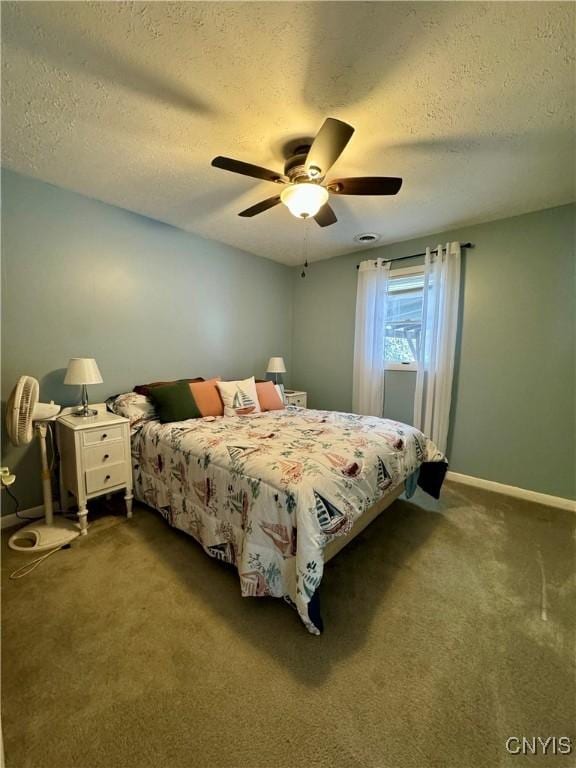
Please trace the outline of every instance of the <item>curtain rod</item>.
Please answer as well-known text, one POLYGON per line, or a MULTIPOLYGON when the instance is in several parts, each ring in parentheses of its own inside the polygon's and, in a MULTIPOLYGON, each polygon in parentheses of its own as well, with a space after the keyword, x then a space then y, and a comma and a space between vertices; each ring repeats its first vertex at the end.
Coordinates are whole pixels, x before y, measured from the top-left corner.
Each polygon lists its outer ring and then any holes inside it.
MULTIPOLYGON (((407 256, 395 258, 396 259, 383 259, 382 261, 385 263, 391 263, 402 260, 425 256, 427 252, 419 253, 407 256)), ((459 244, 461 248, 473 248, 474 244, 470 242, 465 243, 461 243, 459 244)), ((359 269, 360 264, 357 264, 355 268, 359 269)), ((434 251, 438 249, 435 248, 430 250, 434 251)))

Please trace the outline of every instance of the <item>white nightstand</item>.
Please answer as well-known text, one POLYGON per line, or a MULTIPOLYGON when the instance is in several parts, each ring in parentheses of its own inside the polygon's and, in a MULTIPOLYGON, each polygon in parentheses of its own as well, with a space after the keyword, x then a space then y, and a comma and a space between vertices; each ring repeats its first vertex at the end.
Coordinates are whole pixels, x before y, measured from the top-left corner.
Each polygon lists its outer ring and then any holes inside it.
POLYGON ((285 394, 286 400, 288 405, 293 405, 305 408, 307 407, 307 392, 303 391, 289 390, 285 390, 285 394))
POLYGON ((78 505, 78 518, 82 536, 87 533, 87 501, 98 496, 125 490, 124 496, 128 518, 132 517, 132 482, 129 419, 101 410, 97 415, 85 418, 68 415, 60 416, 56 422, 58 444, 60 455, 60 496, 64 514, 68 508, 68 491, 76 497, 78 505))

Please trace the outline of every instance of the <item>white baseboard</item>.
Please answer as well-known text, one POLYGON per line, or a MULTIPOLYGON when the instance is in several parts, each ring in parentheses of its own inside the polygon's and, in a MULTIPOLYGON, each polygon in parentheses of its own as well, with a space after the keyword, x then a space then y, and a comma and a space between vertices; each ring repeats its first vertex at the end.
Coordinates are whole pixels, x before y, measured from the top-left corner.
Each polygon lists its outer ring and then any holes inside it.
POLYGON ((447 480, 518 498, 548 506, 576 512, 576 500, 567 499, 500 483, 454 472, 449 471, 445 474, 447 480))
POLYGON ((18 516, 14 513, 2 516, 0 519, 1 529, 9 528, 22 523, 26 523, 27 521, 21 518, 29 518, 38 519, 44 517, 44 507, 42 505, 20 511, 20 516, 18 516))

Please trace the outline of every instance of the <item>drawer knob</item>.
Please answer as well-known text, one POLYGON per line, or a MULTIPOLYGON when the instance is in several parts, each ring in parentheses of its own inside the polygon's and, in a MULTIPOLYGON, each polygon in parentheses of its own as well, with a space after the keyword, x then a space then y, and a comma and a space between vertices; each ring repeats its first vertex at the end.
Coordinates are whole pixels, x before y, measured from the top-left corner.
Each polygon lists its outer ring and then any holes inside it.
POLYGON ((105 460, 109 459, 109 454, 106 454, 103 456, 103 460, 105 460))
POLYGON ((106 475, 105 480, 106 481, 110 480, 111 475, 110 477, 110 475, 106 475))
POLYGON ((103 435, 102 433, 101 439, 106 439, 108 435, 106 434, 108 433, 104 433, 103 435))

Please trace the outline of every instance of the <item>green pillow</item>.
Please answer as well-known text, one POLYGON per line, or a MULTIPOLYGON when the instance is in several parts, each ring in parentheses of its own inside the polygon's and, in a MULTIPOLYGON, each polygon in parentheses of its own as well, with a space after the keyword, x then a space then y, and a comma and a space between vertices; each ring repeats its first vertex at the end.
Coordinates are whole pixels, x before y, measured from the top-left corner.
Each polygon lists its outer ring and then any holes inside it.
POLYGON ((177 382, 156 387, 150 389, 149 396, 152 400, 156 408, 159 418, 162 423, 167 423, 189 419, 201 418, 201 414, 197 406, 188 382, 184 381, 177 382))

